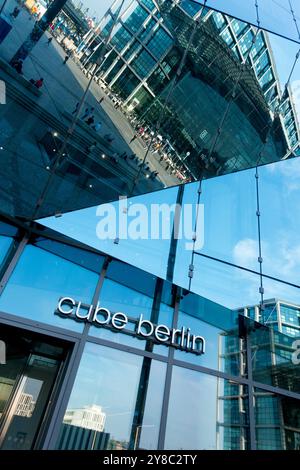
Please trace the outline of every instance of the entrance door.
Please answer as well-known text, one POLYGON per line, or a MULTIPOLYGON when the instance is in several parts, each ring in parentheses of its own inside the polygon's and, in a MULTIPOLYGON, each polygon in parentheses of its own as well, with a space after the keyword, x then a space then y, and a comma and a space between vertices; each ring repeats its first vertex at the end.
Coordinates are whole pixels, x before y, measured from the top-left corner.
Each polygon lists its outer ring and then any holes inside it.
POLYGON ((34 448, 40 432, 42 423, 46 420, 51 410, 51 401, 54 392, 57 387, 57 380, 61 375, 66 359, 68 348, 63 344, 43 336, 9 327, 0 327, 0 339, 6 343, 6 364, 0 366, 0 450, 26 450, 34 448))

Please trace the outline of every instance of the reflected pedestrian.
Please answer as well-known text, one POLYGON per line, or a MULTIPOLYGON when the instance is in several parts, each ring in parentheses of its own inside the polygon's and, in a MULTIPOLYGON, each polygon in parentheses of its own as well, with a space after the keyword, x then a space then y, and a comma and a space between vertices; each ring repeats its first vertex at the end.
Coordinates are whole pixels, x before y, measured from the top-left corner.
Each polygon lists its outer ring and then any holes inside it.
POLYGON ((10 14, 11 17, 16 18, 17 18, 18 14, 19 16, 20 10, 18 7, 15 7, 14 9, 10 14))
POLYGON ((92 126, 94 123, 94 116, 90 116, 85 122, 90 126, 92 126))

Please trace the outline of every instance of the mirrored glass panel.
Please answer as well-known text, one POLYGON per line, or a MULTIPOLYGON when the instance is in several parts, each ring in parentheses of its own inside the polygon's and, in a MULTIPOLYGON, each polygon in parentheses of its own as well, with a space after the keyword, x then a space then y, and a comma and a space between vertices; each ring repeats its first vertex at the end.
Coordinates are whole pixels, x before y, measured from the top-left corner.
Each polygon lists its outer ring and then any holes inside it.
POLYGON ((178 367, 173 367, 172 380, 165 444, 165 449, 229 450, 240 450, 247 449, 249 445, 249 432, 247 387, 236 383, 198 372, 178 367))
POLYGON ((295 158, 290 160, 284 161, 268 166, 259 169, 259 190, 261 205, 261 228, 263 260, 263 273, 279 278, 297 285, 300 285, 299 272, 300 263, 299 254, 300 250, 299 241, 299 179, 299 160, 295 158))
POLYGON ((299 64, 297 26, 299 8, 287 0, 272 0, 272 10, 265 0, 258 0, 256 9, 254 2, 218 2, 218 8, 224 12, 213 10, 214 2, 206 2, 205 6, 191 0, 104 0, 95 6, 90 0, 79 3, 63 0, 55 0, 49 7, 20 5, 11 0, 1 6, 0 73, 1 128, 0 139, 1 211, 7 214, 33 220, 94 206, 116 200, 121 196, 135 196, 186 183, 224 175, 299 155, 298 96, 299 64))
POLYGON ((266 313, 269 317, 270 325, 266 326, 261 323, 254 323, 251 327, 250 338, 252 354, 251 359, 252 359, 253 379, 258 382, 270 385, 294 392, 299 393, 299 337, 299 330, 291 326, 287 326, 287 322, 283 321, 281 325, 281 318, 284 314, 294 315, 297 320, 297 309, 293 306, 283 304, 275 305, 270 302, 266 308, 266 313))
MULTIPOLYGON (((207 0, 206 6, 216 9, 225 13, 228 13, 254 25, 258 25, 258 21, 262 28, 269 30, 298 42, 299 42, 299 35, 294 24, 294 17, 299 22, 299 6, 296 1, 282 0, 259 0, 255 2, 251 0, 245 0, 241 2, 238 0, 218 0, 217 4, 214 0, 207 0)), ((204 4, 203 0, 196 0, 191 2, 195 4, 194 9, 197 3, 201 5, 204 4)))
POLYGON ((174 358, 178 360, 187 362, 228 373, 237 376, 246 376, 245 344, 239 328, 238 316, 239 312, 232 310, 203 297, 193 294, 184 291, 180 304, 177 327, 180 331, 183 328, 192 334, 202 336, 205 341, 205 352, 201 355, 188 354, 186 351, 175 351, 174 358))

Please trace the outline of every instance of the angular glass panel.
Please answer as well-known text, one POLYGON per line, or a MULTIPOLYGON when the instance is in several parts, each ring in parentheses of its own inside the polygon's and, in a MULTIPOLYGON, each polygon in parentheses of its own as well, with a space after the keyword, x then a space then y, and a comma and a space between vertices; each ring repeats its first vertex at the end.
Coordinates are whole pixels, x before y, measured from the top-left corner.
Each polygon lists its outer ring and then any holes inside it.
MULTIPOLYGON (((174 294, 172 291, 172 285, 154 277, 135 268, 128 266, 114 260, 108 268, 104 282, 100 292, 99 305, 103 308, 107 309, 113 314, 121 311, 127 317, 128 322, 121 332, 110 326, 97 325, 93 324, 88 333, 93 336, 142 349, 164 355, 168 355, 168 348, 162 344, 155 344, 155 339, 154 334, 150 335, 150 340, 146 337, 136 336, 137 326, 140 321, 149 320, 154 325, 163 324, 170 328, 172 327, 173 314, 174 310, 174 294)), ((146 333, 146 326, 141 328, 144 333, 146 333)))
POLYGON ((173 225, 175 206, 178 188, 171 188, 167 190, 129 199, 123 199, 115 203, 68 213, 59 218, 53 217, 41 220, 42 224, 59 232, 76 239, 87 245, 109 254, 163 278, 166 276, 169 248, 173 225))
POLYGON ((191 284, 192 291, 225 307, 233 310, 237 310, 246 306, 259 303, 260 297, 259 291, 260 279, 258 275, 235 267, 229 266, 223 263, 206 258, 200 255, 196 255, 194 261, 194 272, 191 284))
POLYGON ((255 169, 245 171, 203 181, 201 190, 200 204, 203 204, 204 216, 204 222, 203 233, 204 242, 202 247, 195 251, 223 260, 228 261, 237 265, 256 270, 258 269, 258 232, 257 227, 256 202, 255 169))
POLYGON ((278 326, 271 326, 267 327, 255 322, 253 329, 250 333, 250 337, 252 352, 252 359, 253 379, 256 381, 298 393, 299 393, 299 367, 297 367, 297 358, 298 346, 300 335, 295 336, 278 331, 278 326))
MULTIPOLYGON (((288 0, 271 1, 272 7, 270 10, 270 0, 259 0, 258 5, 258 13, 261 27, 263 28, 285 36, 299 42, 299 37, 293 23, 291 8, 293 7, 297 20, 299 16, 299 10, 297 2, 293 2, 290 4, 288 0)), ((255 7, 255 3, 251 0, 244 0, 243 2, 239 2, 239 0, 218 0, 217 5, 214 0, 208 0, 206 3, 207 7, 216 8, 220 11, 257 25, 257 11, 255 7)), ((193 0, 191 3, 203 4, 203 1, 199 0, 193 0)))
POLYGON ((294 158, 289 160, 276 163, 259 169, 260 181, 259 191, 261 204, 262 222, 261 228, 262 238, 263 260, 263 267, 264 273, 299 285, 300 252, 299 237, 299 203, 298 205, 300 186, 299 188, 298 178, 300 166, 298 158, 294 158))
MULTIPOLYGON (((62 0, 46 11, 41 11, 40 24, 32 21, 33 12, 24 7, 12 17, 8 4, 4 5, 1 20, 3 34, 0 44, 0 78, 3 90, 1 113, 2 130, 0 138, 1 207, 6 214, 34 220, 117 200, 119 196, 134 196, 201 179, 226 174, 280 160, 298 148, 299 132, 297 121, 297 80, 299 70, 295 66, 298 44, 262 30, 258 32, 252 24, 256 17, 255 5, 245 1, 242 9, 236 0, 226 6, 226 15, 211 9, 191 0, 129 2, 105 0, 98 5, 95 16, 89 20, 80 6, 62 0), (278 110, 279 100, 291 109, 278 110), (293 70, 290 80, 291 91, 284 87, 293 70)), ((288 0, 279 6, 274 0, 271 14, 265 0, 260 0, 261 25, 269 28, 273 18, 290 23, 286 30, 297 33, 288 0), (264 17, 267 10, 271 18, 264 17)), ((295 6, 295 20, 299 14, 295 6)))
POLYGON ((165 443, 165 449, 230 450, 243 450, 249 448, 249 432, 247 387, 236 383, 198 372, 178 367, 173 367, 172 380, 165 443))
MULTIPOLYGON (((126 329, 134 334, 137 319, 142 315, 144 319, 150 319, 152 310, 153 298, 144 295, 133 288, 128 288, 109 279, 106 279, 101 290, 100 297, 100 306, 107 309, 114 313, 119 312, 123 313, 133 321, 126 324, 126 329)), ((122 332, 112 331, 109 329, 92 325, 89 331, 90 335, 139 348, 145 348, 145 342, 133 336, 126 335, 124 329, 122 332)))

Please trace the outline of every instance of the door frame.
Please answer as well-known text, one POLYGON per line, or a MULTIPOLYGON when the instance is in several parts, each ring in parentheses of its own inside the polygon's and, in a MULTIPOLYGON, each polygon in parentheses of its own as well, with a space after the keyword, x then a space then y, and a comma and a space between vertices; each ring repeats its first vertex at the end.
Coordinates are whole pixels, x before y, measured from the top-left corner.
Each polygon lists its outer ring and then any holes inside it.
MULTIPOLYGON (((42 340, 57 340, 66 351, 66 357, 61 360, 61 364, 51 391, 47 406, 44 415, 35 435, 34 442, 32 449, 37 450, 48 449, 49 435, 53 432, 53 427, 57 426, 58 412, 61 407, 61 401, 66 401, 71 391, 70 389, 68 393, 68 386, 70 375, 74 375, 74 362, 77 357, 82 334, 68 330, 63 330, 49 325, 39 324, 30 320, 20 321, 20 317, 16 317, 0 312, 0 325, 11 327, 24 330, 30 334, 38 335, 42 340)), ((18 378, 18 384, 11 397, 9 406, 5 413, 9 413, 13 402, 20 384, 20 378, 18 378)), ((27 366, 27 361, 20 374, 21 376, 27 366)))

